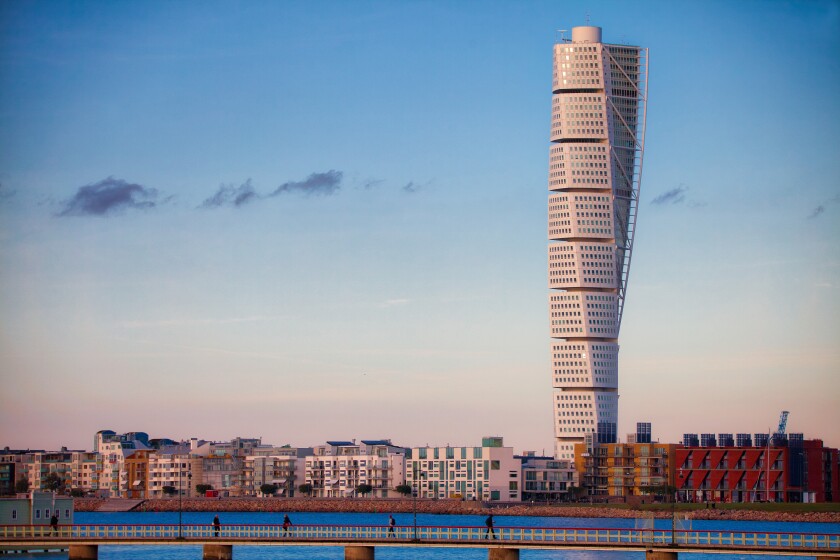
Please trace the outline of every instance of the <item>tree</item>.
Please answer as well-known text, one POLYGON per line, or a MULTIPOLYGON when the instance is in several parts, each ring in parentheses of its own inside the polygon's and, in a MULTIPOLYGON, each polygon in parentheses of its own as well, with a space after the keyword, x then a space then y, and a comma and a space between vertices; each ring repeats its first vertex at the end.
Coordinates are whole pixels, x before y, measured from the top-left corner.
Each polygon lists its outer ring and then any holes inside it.
POLYGON ((363 495, 363 496, 371 493, 373 489, 373 487, 369 484, 359 484, 355 489, 358 494, 363 495))
POLYGON ((264 495, 274 495, 278 489, 278 485, 272 484, 267 483, 260 486, 260 492, 264 495))
POLYGON ((176 487, 174 486, 167 485, 162 487, 162 493, 168 496, 174 496, 177 491, 176 487))
POLYGON ((313 489, 312 484, 306 483, 305 484, 301 484, 298 488, 299 491, 303 494, 308 496, 312 494, 313 489))
POLYGON ((395 487, 396 492, 403 495, 403 496, 407 496, 411 494, 412 493, 412 489, 410 485, 408 484, 402 484, 395 487))
POLYGON ((73 488, 70 492, 70 496, 76 498, 81 498, 85 496, 85 492, 83 489, 77 488, 73 488))
POLYGON ((670 501, 674 496, 678 488, 670 485, 664 484, 662 485, 652 485, 640 487, 640 491, 645 494, 652 494, 660 498, 664 498, 665 501, 670 501))
POLYGON ((45 490, 56 492, 63 492, 64 488, 64 480, 57 473, 51 472, 45 477, 42 485, 45 490))
POLYGON ((27 478, 21 477, 16 481, 15 486, 15 492, 20 493, 25 493, 29 491, 29 483, 27 478))
POLYGON ((207 490, 212 490, 212 485, 208 484, 196 484, 195 488, 197 495, 202 496, 206 495, 207 490))
POLYGON ((570 498, 578 499, 587 495, 588 491, 586 487, 576 486, 573 485, 568 487, 567 491, 570 498))

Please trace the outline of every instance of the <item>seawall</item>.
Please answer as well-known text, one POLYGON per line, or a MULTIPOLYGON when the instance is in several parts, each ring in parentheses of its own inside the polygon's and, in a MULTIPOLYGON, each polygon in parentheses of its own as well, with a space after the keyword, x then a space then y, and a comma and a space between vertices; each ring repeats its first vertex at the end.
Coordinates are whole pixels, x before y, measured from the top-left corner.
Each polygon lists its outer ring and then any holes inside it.
MULTIPOLYGON (((414 502, 410 499, 335 498, 331 499, 299 498, 184 498, 182 502, 183 511, 201 512, 325 512, 380 513, 409 513, 414 511, 414 502)), ((612 507, 567 505, 505 504, 484 504, 480 502, 452 500, 416 500, 417 513, 429 514, 485 515, 492 510, 495 515, 597 518, 654 518, 671 519, 670 510, 654 511, 612 507)), ((680 515, 692 520, 709 519, 726 520, 840 523, 840 511, 812 511, 794 512, 720 508, 679 511, 680 515)), ((142 512, 171 512, 179 510, 179 500, 175 498, 146 500, 132 510, 142 512)), ((75 499, 74 504, 76 511, 95 511, 102 507, 103 499, 75 499)))

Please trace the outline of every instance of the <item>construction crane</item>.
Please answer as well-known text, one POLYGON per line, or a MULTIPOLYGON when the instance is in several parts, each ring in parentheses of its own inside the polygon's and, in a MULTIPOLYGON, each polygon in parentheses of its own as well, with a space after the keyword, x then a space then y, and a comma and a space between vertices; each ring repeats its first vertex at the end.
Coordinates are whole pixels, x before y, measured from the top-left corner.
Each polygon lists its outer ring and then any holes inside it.
POLYGON ((789 411, 783 410, 780 415, 778 427, 776 434, 781 436, 785 436, 786 427, 789 411))
POLYGON ((772 440, 774 445, 782 445, 785 440, 786 427, 789 411, 783 410, 780 414, 779 422, 777 430, 772 435, 772 440))
POLYGON ((784 444, 784 439, 789 411, 783 410, 780 414, 778 428, 771 438, 769 433, 768 435, 767 448, 767 457, 766 461, 767 469, 765 481, 765 497, 766 501, 771 501, 770 492, 770 466, 771 462, 770 451, 771 440, 773 445, 780 446, 784 444))

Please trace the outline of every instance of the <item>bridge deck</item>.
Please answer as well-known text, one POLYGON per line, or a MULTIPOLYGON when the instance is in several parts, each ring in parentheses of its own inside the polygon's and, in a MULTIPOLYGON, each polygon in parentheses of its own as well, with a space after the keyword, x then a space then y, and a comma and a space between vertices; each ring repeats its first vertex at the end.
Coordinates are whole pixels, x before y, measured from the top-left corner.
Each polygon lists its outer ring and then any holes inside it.
POLYGON ((496 527, 493 535, 488 535, 485 527, 419 526, 396 527, 393 533, 383 526, 337 525, 309 525, 293 526, 287 531, 280 525, 222 525, 218 537, 211 525, 148 524, 144 525, 64 525, 54 531, 48 526, 0 525, 0 547, 66 548, 72 545, 161 545, 173 546, 222 545, 245 546, 361 546, 463 547, 480 548, 503 547, 527 549, 568 549, 641 551, 658 549, 671 551, 840 557, 840 534, 735 531, 659 530, 655 529, 531 527, 496 527))

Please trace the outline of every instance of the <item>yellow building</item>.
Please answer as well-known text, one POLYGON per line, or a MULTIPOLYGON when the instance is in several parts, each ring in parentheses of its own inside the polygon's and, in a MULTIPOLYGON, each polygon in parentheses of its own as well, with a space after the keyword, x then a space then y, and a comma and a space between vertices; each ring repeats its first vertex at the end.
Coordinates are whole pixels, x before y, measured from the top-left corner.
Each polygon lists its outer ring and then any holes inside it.
POLYGON ((645 443, 591 444, 575 444, 575 466, 582 487, 588 489, 588 495, 618 497, 636 496, 648 493, 643 490, 654 487, 675 486, 674 463, 676 444, 645 443))
POLYGON ((124 466, 127 490, 123 492, 122 497, 134 499, 144 499, 149 497, 149 470, 150 456, 156 453, 152 450, 138 450, 124 460, 124 466))

